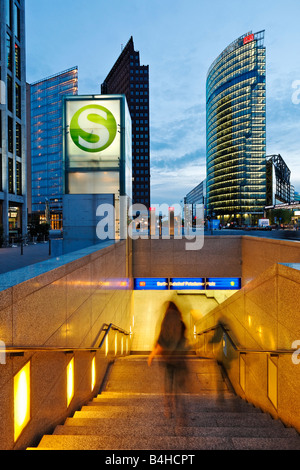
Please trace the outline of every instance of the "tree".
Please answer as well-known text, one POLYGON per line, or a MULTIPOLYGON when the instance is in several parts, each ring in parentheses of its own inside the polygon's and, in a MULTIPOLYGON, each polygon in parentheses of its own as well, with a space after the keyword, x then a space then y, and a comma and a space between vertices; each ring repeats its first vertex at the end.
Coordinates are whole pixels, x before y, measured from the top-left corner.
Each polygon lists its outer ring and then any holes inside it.
POLYGON ((270 223, 273 224, 277 223, 278 224, 289 224, 293 215, 293 211, 292 210, 284 209, 275 209, 277 210, 271 209, 273 210, 268 211, 268 218, 270 219, 270 223))

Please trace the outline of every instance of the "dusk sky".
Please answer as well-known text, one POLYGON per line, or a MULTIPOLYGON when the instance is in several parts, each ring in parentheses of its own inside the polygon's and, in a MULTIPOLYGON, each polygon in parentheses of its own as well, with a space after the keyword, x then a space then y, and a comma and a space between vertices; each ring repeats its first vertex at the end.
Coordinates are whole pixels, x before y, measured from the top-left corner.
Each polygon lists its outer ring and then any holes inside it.
POLYGON ((141 65, 150 65, 150 108, 151 126, 150 130, 151 180, 151 203, 175 204, 206 177, 205 155, 206 151, 206 116, 205 101, 206 75, 211 64, 227 45, 245 33, 265 30, 265 44, 267 51, 267 155, 280 153, 292 172, 292 183, 300 193, 300 87, 299 30, 300 0, 254 0, 250 2, 214 0, 50 0, 26 0, 27 82, 31 83, 77 65, 79 69, 79 94, 99 94, 101 84, 131 36, 134 40, 135 49, 140 52, 141 65))

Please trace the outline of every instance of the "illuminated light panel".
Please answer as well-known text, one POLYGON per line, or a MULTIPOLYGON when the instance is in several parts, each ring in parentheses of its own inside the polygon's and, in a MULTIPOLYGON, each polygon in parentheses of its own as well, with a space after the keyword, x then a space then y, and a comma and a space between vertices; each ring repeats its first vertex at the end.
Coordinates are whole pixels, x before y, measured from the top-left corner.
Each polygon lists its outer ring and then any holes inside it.
POLYGON ((115 355, 117 355, 118 351, 118 335, 119 334, 115 333, 115 355))
POLYGON ((74 396, 74 358, 72 358, 67 367, 67 406, 68 408, 74 396))
POLYGON ((22 432, 30 420, 30 361, 14 376, 14 441, 16 442, 22 432))
POLYGON ((268 357, 268 397, 276 409, 278 408, 278 368, 276 364, 274 363, 270 357, 268 357))
POLYGON ((94 357, 92 361, 91 368, 91 391, 93 391, 95 387, 96 381, 96 358, 94 357))

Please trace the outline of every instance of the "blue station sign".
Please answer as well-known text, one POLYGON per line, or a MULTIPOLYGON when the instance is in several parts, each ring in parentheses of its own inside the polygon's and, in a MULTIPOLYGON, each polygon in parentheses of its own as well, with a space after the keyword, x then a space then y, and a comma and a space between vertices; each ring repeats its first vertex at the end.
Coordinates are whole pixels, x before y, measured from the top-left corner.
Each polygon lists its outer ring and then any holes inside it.
POLYGON ((137 290, 168 290, 169 286, 169 279, 167 278, 138 278, 134 279, 134 289, 137 290))
POLYGON ((241 279, 239 278, 207 278, 206 281, 206 289, 209 290, 240 290, 241 288, 241 279))
POLYGON ((189 291, 198 290, 241 290, 241 278, 136 278, 134 281, 134 290, 176 290, 174 291, 185 290, 189 291))
POLYGON ((205 290, 206 281, 205 278, 192 278, 188 279, 186 278, 171 278, 169 281, 169 286, 170 290, 205 290))

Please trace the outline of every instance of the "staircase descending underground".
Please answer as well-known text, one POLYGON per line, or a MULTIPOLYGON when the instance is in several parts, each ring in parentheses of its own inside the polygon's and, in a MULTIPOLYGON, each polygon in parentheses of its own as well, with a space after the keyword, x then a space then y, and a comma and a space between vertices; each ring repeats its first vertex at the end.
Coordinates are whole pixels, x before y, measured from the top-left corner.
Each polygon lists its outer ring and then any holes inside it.
POLYGON ((187 357, 188 372, 186 386, 181 397, 185 404, 186 413, 183 420, 176 416, 167 418, 164 414, 164 370, 161 358, 155 359, 151 369, 147 364, 147 356, 134 355, 117 359, 111 369, 103 391, 92 401, 78 411, 62 425, 56 427, 53 434, 44 436, 37 447, 28 450, 300 450, 300 437, 295 429, 285 427, 282 422, 273 418, 235 395, 217 363, 213 360, 198 358, 191 356, 187 357))

